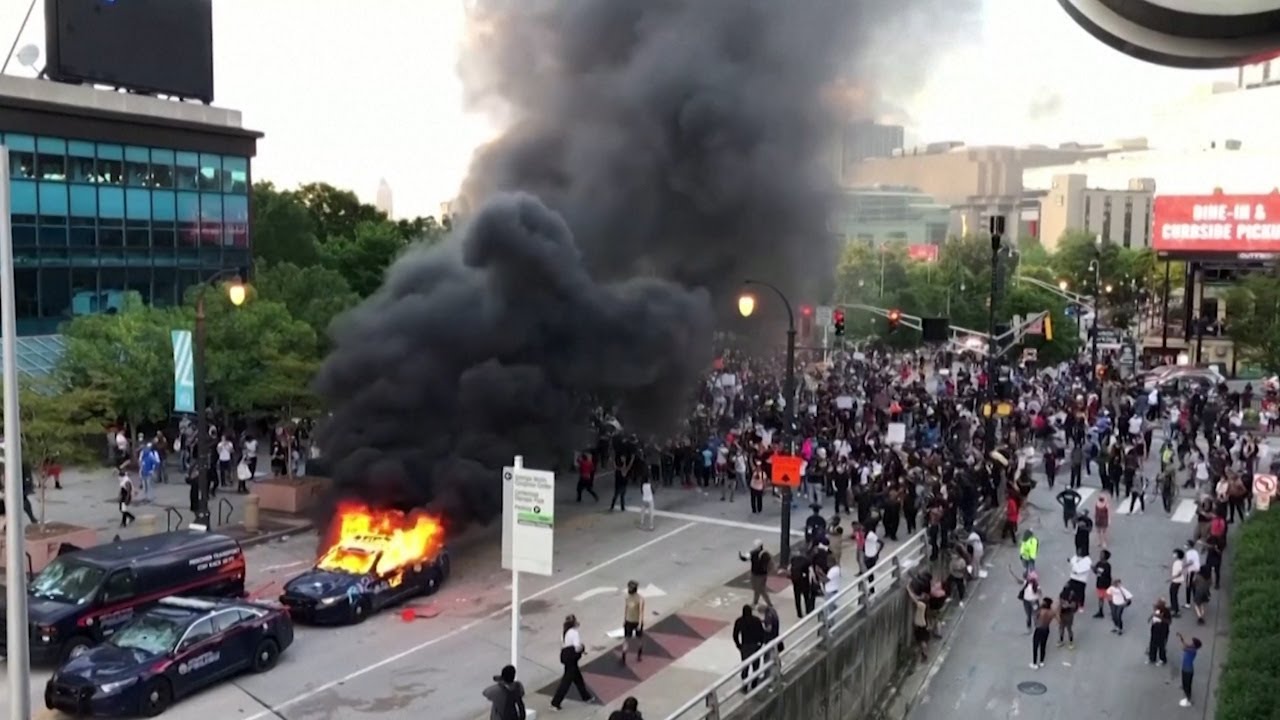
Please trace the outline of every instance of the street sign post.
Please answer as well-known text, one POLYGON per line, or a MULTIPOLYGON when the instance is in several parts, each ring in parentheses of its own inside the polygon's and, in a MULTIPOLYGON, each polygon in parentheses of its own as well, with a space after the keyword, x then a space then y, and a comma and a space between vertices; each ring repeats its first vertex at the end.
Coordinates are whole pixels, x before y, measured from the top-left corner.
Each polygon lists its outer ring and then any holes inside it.
POLYGON ((519 578, 521 571, 547 576, 553 575, 554 506, 555 473, 524 468, 522 456, 515 456, 512 466, 505 467, 502 472, 504 495, 502 549, 502 567, 512 572, 511 631, 511 665, 517 668, 520 655, 519 647, 520 609, 519 578))

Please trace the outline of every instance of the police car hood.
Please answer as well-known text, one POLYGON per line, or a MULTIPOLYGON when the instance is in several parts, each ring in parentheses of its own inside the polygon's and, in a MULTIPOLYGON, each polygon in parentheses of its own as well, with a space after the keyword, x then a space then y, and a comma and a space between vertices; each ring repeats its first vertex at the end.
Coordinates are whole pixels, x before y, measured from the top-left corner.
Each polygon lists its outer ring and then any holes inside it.
POLYGON ((336 572, 318 568, 314 568, 296 577, 285 584, 284 590, 286 594, 315 599, 322 599, 346 593, 352 588, 357 587, 364 576, 340 572, 336 572))
POLYGON ((143 667, 159 656, 137 649, 123 648, 108 644, 104 644, 90 649, 83 654, 66 662, 58 671, 58 676, 75 676, 97 684, 111 682, 136 676, 143 667))

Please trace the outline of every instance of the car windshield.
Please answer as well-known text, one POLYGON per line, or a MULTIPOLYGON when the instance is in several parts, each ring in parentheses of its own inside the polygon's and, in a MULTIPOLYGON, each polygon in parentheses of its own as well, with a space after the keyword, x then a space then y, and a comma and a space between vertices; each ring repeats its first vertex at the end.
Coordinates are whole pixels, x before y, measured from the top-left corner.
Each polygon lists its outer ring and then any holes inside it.
POLYGON ((79 562, 70 557, 62 557, 54 560, 33 580, 30 591, 33 596, 41 599, 78 604, 83 604, 90 601, 105 577, 105 570, 79 562))
POLYGON ((175 647, 187 626, 172 619, 152 614, 144 614, 113 635, 108 642, 114 646, 127 649, 140 650, 149 654, 157 655, 167 653, 175 647))

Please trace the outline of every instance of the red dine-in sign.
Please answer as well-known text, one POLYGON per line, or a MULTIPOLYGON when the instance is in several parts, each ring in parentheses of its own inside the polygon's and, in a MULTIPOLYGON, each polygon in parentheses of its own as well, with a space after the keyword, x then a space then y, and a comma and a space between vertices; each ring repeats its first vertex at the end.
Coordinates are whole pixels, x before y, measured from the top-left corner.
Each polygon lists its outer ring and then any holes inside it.
POLYGON ((1219 194, 1199 196, 1157 196, 1154 201, 1153 246, 1158 252, 1197 253, 1269 254, 1280 253, 1280 191, 1264 195, 1233 195, 1219 194))

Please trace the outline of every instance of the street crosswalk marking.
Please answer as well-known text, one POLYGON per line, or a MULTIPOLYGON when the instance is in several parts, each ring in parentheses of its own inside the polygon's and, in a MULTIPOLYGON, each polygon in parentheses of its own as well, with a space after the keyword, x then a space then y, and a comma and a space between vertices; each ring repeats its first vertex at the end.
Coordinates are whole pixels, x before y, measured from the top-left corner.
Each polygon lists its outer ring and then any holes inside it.
POLYGON ((1091 497, 1095 494, 1096 490, 1095 488, 1081 487, 1076 489, 1076 491, 1080 496, 1079 508, 1084 509, 1089 509, 1087 504, 1091 497))
POLYGON ((1192 522, 1196 517, 1196 501, 1189 499, 1183 499, 1178 506, 1172 515, 1171 520, 1175 522, 1186 523, 1192 522))

